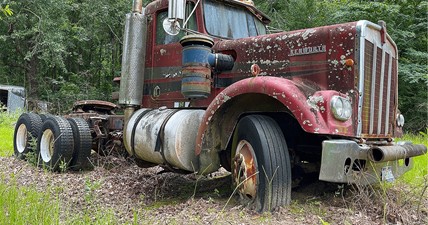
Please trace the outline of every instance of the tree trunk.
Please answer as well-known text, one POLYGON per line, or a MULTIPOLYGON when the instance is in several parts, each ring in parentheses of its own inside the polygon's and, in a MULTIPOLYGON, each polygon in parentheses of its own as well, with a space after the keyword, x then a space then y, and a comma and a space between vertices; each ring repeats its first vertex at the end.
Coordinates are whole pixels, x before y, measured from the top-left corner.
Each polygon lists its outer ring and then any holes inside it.
POLYGON ((27 64, 26 74, 28 83, 28 96, 32 98, 37 98, 39 93, 39 85, 37 77, 37 71, 38 61, 36 56, 33 56, 27 64))

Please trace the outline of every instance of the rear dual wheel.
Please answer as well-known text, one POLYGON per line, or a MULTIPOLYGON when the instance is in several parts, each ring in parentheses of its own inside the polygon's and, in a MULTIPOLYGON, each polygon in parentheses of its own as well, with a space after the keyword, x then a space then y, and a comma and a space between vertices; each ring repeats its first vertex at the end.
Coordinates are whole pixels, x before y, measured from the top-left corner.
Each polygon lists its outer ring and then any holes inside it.
POLYGON ((250 115, 241 119, 234 134, 234 150, 232 153, 232 171, 233 185, 237 188, 241 203, 252 206, 260 212, 273 210, 278 207, 290 204, 291 196, 291 171, 290 160, 287 146, 282 132, 277 123, 270 117, 259 115, 250 115))
POLYGON ((26 154, 35 151, 37 156, 38 165, 47 169, 52 170, 66 169, 70 166, 73 170, 80 170, 88 168, 90 152, 91 152, 92 139, 89 126, 85 120, 81 118, 70 118, 67 120, 61 117, 57 117, 49 114, 43 115, 32 113, 23 113, 19 118, 15 127, 14 136, 14 155, 20 159, 25 159, 26 154))
POLYGON ((43 124, 38 139, 37 143, 38 163, 40 167, 46 168, 53 171, 63 170, 67 169, 71 160, 73 156, 74 146, 74 141, 73 132, 70 123, 66 119, 59 117, 54 116, 46 118, 43 124))
POLYGON ((42 121, 39 115, 34 113, 23 113, 19 118, 16 124, 14 134, 14 154, 17 158, 21 159, 25 159, 25 155, 35 150, 36 145, 36 141, 42 125, 42 121))
POLYGON ((89 158, 91 153, 92 142, 92 138, 89 126, 85 120, 81 118, 67 118, 70 124, 73 132, 74 142, 74 148, 73 155, 72 159, 70 163, 70 168, 73 170, 83 170, 89 168, 90 166, 89 158))

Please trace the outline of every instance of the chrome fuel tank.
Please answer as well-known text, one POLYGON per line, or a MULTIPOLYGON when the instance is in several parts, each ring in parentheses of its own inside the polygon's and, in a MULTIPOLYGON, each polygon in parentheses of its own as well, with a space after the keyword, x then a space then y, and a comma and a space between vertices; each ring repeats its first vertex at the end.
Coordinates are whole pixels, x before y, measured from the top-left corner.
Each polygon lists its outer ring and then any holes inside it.
POLYGON ((125 128, 124 141, 125 139, 125 146, 129 154, 146 161, 158 164, 167 164, 177 168, 189 171, 194 171, 198 169, 198 161, 195 152, 196 137, 198 129, 205 110, 187 110, 165 109, 140 109, 133 114, 125 128))

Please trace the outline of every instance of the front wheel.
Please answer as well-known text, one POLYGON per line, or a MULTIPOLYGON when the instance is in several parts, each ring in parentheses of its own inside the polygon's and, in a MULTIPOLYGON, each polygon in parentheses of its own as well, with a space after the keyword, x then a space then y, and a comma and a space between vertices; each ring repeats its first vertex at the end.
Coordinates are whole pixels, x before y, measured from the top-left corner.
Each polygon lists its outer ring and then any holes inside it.
POLYGON ((237 189, 242 203, 255 207, 256 210, 260 212, 273 210, 278 207, 290 204, 291 196, 291 171, 290 160, 287 146, 282 132, 277 123, 270 117, 259 115, 250 115, 241 119, 235 131, 234 138, 232 168, 232 172, 233 184, 237 189))

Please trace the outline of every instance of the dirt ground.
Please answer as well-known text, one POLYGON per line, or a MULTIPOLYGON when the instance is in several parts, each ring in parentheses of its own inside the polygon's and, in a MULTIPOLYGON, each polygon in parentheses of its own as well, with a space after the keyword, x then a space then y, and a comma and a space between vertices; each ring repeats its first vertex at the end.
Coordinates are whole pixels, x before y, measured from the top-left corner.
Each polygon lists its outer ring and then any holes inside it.
POLYGON ((94 164, 94 170, 82 172, 51 173, 33 166, 27 162, 10 157, 0 157, 0 165, 3 182, 8 182, 8 177, 14 176, 19 185, 31 186, 40 191, 56 191, 59 195, 62 205, 72 212, 79 212, 96 207, 113 211, 120 223, 131 223, 136 215, 139 224, 428 224, 428 198, 426 192, 422 197, 402 186, 389 189, 387 193, 380 194, 377 188, 358 188, 350 186, 343 186, 315 181, 293 189, 292 196, 293 200, 291 205, 277 210, 271 213, 258 214, 247 208, 239 205, 237 197, 230 197, 232 193, 230 178, 224 170, 208 177, 197 177, 191 173, 186 175, 170 173, 162 173, 163 169, 159 167, 147 168, 139 168, 129 159, 111 156, 103 157, 93 154, 90 161, 94 164), (403 190, 408 197, 402 200, 403 190))

